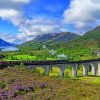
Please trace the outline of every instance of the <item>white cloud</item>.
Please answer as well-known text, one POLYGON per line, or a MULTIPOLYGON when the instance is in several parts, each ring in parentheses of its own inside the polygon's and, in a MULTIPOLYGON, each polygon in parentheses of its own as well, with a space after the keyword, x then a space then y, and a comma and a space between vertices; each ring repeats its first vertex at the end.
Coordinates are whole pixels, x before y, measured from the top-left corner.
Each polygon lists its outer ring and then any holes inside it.
POLYGON ((13 22, 16 22, 15 19, 18 19, 19 15, 20 15, 22 14, 18 11, 13 9, 0 9, 0 17, 4 20, 9 20, 13 22))
POLYGON ((26 3, 26 4, 30 2, 30 0, 8 0, 16 3, 26 3))
POLYGON ((4 19, 2 20, 7 20, 12 22, 13 24, 17 26, 23 21, 24 17, 23 10, 22 12, 22 7, 25 3, 26 4, 30 2, 30 0, 0 0, 0 18, 4 19))
POLYGON ((34 18, 36 19, 28 20, 24 23, 23 24, 22 26, 21 24, 20 31, 26 33, 28 35, 35 35, 36 36, 37 35, 50 33, 60 31, 60 30, 62 27, 60 29, 60 23, 57 22, 57 21, 44 18, 34 18))
MULTIPOLYGON (((4 20, 8 20, 12 22, 13 24, 19 28, 19 32, 14 38, 16 39, 13 39, 9 38, 9 41, 12 42, 16 41, 20 42, 24 42, 30 40, 38 35, 50 33, 59 32, 63 30, 66 30, 60 22, 55 20, 56 19, 40 18, 34 18, 30 20, 31 19, 26 18, 23 11, 21 7, 23 6, 21 5, 27 4, 32 0, 2 0, 4 1, 0 1, 0 17, 4 20)), ((7 38, 6 35, 5 38, 7 38)), ((4 39, 4 36, 3 37, 4 39)))
POLYGON ((9 35, 5 33, 0 33, 0 38, 1 38, 6 41, 8 42, 12 42, 15 41, 16 38, 13 37, 17 37, 16 36, 9 34, 11 35, 9 35))
POLYGON ((66 29, 66 25, 72 24, 73 26, 74 24, 75 32, 84 32, 94 27, 99 24, 100 24, 100 0, 71 0, 70 8, 65 11, 64 12, 63 17, 64 15, 63 25, 60 20, 51 19, 45 18, 35 18, 31 19, 31 20, 25 17, 24 12, 22 9, 23 5, 30 3, 33 0, 0 0, 0 18, 4 19, 2 20, 7 20, 12 22, 13 24, 19 28, 19 32, 16 36, 8 35, 1 35, 0 33, 0 38, 6 39, 9 40, 11 42, 17 41, 20 42, 24 42, 30 40, 36 36, 38 35, 57 32, 63 31, 67 31, 66 29), (13 38, 14 36, 14 40, 13 38), (7 38, 8 36, 8 39, 7 38))
POLYGON ((20 4, 27 4, 31 1, 29 0, 0 0, 0 4, 4 5, 8 5, 7 8, 9 5, 13 5, 11 4, 16 5, 18 2, 18 6, 20 4))
POLYGON ((64 15, 64 20, 62 21, 66 24, 70 24, 74 25, 75 29, 79 32, 84 32, 94 27, 99 24, 100 24, 100 0, 72 0, 70 6, 70 8, 65 11, 63 17, 64 15))
POLYGON ((61 32, 62 30, 66 31, 66 30, 60 22, 55 20, 51 20, 46 18, 34 18, 36 19, 29 20, 27 19, 24 23, 20 25, 20 27, 19 31, 23 33, 21 33, 16 36, 20 38, 21 39, 22 39, 23 42, 30 40, 33 38, 34 38, 39 35, 51 33, 57 32, 61 32))

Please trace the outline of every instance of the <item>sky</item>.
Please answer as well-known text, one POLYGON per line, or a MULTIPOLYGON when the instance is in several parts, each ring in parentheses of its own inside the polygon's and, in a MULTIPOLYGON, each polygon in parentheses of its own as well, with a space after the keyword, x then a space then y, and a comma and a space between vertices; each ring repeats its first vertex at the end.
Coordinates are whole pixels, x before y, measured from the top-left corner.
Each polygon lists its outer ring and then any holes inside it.
POLYGON ((19 44, 24 42, 29 41, 35 38, 36 36, 44 34, 50 34, 62 32, 73 32, 79 34, 83 34, 88 31, 94 28, 99 25, 100 25, 100 0, 0 0, 0 38, 6 40, 6 41, 19 44))

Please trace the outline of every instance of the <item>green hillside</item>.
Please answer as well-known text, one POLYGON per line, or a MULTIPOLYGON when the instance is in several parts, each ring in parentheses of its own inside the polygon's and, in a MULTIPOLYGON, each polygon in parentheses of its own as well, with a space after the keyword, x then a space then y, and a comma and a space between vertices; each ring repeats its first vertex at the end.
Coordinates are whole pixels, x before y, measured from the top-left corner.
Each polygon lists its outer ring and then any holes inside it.
POLYGON ((27 50, 26 49, 28 50, 33 49, 37 49, 42 47, 43 43, 41 42, 33 41, 30 41, 26 42, 18 46, 19 49, 27 50))
POLYGON ((97 27, 91 31, 90 31, 86 33, 81 37, 80 37, 76 40, 69 42, 68 45, 82 45, 89 48, 94 49, 100 49, 100 26, 97 27))

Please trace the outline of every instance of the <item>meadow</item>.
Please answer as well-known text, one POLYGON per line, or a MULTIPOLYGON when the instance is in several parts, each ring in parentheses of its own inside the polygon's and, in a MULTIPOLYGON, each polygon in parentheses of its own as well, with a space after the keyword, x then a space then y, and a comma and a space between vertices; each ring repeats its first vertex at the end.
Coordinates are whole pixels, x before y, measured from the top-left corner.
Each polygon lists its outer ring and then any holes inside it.
MULTIPOLYGON (((56 67, 51 70, 49 74, 49 76, 44 76, 44 71, 38 67, 36 70, 30 70, 22 66, 15 66, 17 67, 13 67, 2 69, 0 69, 0 99, 3 100, 99 100, 100 98, 100 77, 89 76, 87 77, 81 76, 82 72, 83 71, 79 70, 80 72, 80 76, 76 78, 71 77, 71 69, 66 69, 65 74, 67 70, 69 74, 70 72, 70 75, 63 78, 62 78, 58 76, 59 71, 56 67)), ((91 75, 90 71, 89 74, 91 75)))

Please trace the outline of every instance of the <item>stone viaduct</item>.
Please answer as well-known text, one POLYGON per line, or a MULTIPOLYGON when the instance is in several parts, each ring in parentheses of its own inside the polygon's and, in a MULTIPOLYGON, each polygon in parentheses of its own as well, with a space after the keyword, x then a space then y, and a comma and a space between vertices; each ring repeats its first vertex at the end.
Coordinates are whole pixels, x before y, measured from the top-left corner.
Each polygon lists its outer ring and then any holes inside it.
POLYGON ((10 66, 20 65, 22 64, 26 66, 28 66, 28 68, 33 69, 39 66, 39 67, 43 67, 45 71, 45 75, 49 75, 49 72, 51 68, 56 66, 57 67, 60 69, 59 75, 62 77, 64 77, 64 72, 68 65, 70 65, 72 68, 72 75, 73 77, 77 77, 78 71, 79 64, 80 65, 84 66, 83 67, 83 74, 84 76, 88 76, 88 72, 89 66, 91 67, 92 75, 97 76, 95 75, 100 76, 100 58, 98 59, 85 60, 79 61, 72 61, 62 60, 48 61, 0 61, 0 68, 4 68, 10 66))

